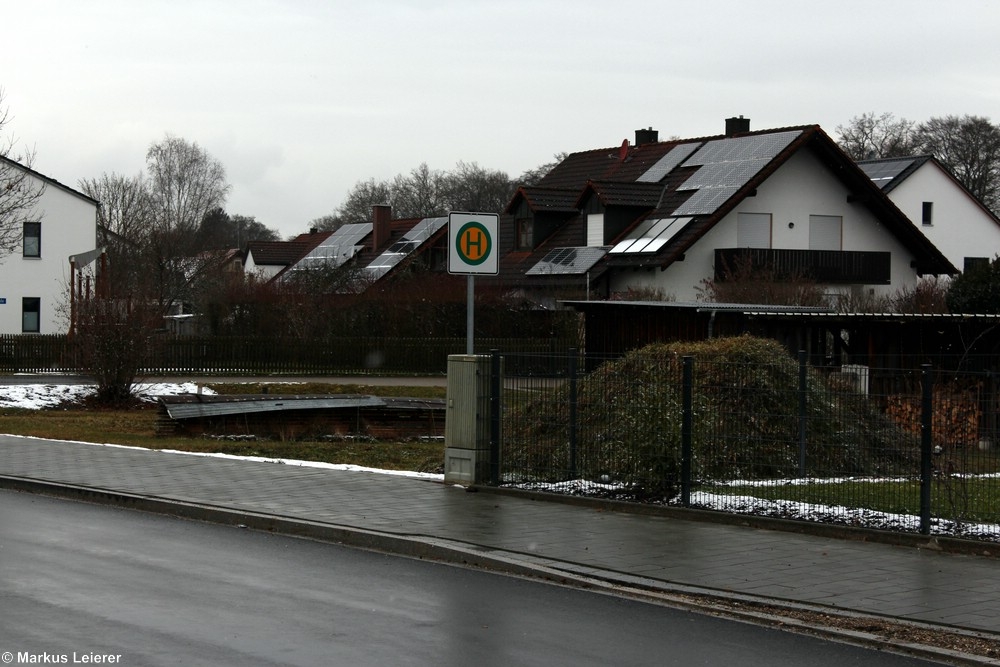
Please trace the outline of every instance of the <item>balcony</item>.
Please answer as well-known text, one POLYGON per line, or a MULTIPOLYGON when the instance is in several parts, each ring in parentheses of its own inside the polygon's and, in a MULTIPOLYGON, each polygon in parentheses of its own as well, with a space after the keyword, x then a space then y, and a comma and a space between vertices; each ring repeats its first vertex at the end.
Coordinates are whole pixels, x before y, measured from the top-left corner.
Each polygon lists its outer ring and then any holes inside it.
POLYGON ((733 248, 715 250, 715 280, 723 281, 729 278, 767 271, 772 272, 775 279, 782 280, 797 279, 814 281, 823 284, 878 284, 887 285, 891 283, 891 254, 886 252, 806 250, 745 248, 733 248))

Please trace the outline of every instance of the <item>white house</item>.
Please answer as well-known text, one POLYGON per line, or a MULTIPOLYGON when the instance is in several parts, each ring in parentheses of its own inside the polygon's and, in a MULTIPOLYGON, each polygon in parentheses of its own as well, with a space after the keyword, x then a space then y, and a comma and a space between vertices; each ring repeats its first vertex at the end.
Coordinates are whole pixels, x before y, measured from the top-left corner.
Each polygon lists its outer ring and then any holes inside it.
POLYGON ((0 259, 0 334, 36 333, 45 334, 65 334, 69 328, 68 312, 70 287, 72 281, 71 256, 93 256, 98 242, 98 202, 79 192, 13 161, 1 157, 4 168, 23 170, 36 186, 45 188, 28 221, 23 224, 22 242, 15 252, 0 259))
POLYGON ((920 275, 955 274, 955 267, 817 125, 751 132, 747 119, 728 119, 724 136, 659 142, 653 130, 636 131, 636 144, 571 154, 535 186, 521 188, 506 209, 512 220, 500 241, 506 240, 499 279, 528 293, 543 294, 559 290, 564 298, 579 298, 584 287, 589 298, 606 298, 632 291, 653 290, 682 302, 697 299, 705 280, 725 280, 725 268, 739 261, 812 280, 831 294, 848 292, 887 295, 915 285, 920 275))
POLYGON ((1000 253, 1000 219, 973 195, 932 155, 860 161, 859 166, 941 251, 951 263, 964 271, 971 263, 990 261, 1000 253))
POLYGON ((331 232, 319 232, 313 230, 308 233, 300 235, 289 241, 251 241, 248 245, 243 264, 243 273, 247 276, 252 276, 264 281, 268 281, 295 263, 331 236, 331 232))

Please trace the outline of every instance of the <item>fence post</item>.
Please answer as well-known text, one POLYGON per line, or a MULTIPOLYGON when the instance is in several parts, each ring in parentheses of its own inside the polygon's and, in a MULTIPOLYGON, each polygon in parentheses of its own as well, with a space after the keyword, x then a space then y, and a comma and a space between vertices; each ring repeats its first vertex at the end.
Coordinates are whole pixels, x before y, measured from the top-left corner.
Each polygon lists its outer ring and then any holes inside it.
POLYGON ((577 348, 569 348, 569 355, 568 371, 569 379, 569 422, 568 426, 569 436, 569 465, 570 479, 577 479, 577 450, 578 446, 577 429, 577 348))
POLYGON ((681 441, 681 504, 686 507, 690 505, 692 463, 693 383, 693 356, 683 356, 682 393, 682 418, 681 441))
POLYGON ((920 510, 920 533, 926 535, 930 534, 932 468, 932 433, 933 399, 932 373, 930 364, 922 364, 922 399, 921 422, 921 453, 920 510))
POLYGON ((799 477, 803 479, 806 475, 806 443, 807 421, 807 354, 805 350, 799 350, 798 354, 799 368, 798 408, 799 416, 798 442, 799 446, 799 477))
POLYGON ((501 372, 501 358, 499 349, 492 349, 491 354, 490 397, 490 481, 491 485, 496 486, 500 484, 500 463, 501 413, 502 406, 501 393, 502 389, 501 372))

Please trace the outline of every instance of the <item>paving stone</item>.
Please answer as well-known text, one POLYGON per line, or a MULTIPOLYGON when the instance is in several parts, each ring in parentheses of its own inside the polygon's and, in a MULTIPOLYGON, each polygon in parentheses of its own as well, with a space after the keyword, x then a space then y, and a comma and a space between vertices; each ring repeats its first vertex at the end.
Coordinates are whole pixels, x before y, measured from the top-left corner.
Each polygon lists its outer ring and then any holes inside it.
POLYGON ((0 475, 18 477, 301 519, 400 535, 436 538, 523 555, 526 563, 544 559, 574 564, 579 572, 611 572, 696 587, 828 605, 834 607, 1000 632, 1000 565, 995 559, 695 521, 596 510, 588 507, 538 501, 514 496, 469 493, 458 487, 414 478, 205 457, 140 449, 0 436, 0 475))

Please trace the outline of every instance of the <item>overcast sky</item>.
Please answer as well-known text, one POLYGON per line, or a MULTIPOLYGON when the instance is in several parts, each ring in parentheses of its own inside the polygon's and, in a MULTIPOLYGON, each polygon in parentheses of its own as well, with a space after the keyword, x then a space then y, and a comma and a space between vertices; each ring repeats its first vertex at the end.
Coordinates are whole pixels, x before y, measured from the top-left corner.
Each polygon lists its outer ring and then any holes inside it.
POLYGON ((36 151, 36 169, 68 185, 109 172, 133 175, 144 168, 146 148, 169 133, 200 145, 224 164, 232 189, 226 211, 253 217, 287 237, 307 230, 311 220, 333 212, 356 181, 389 178, 426 162, 431 169, 448 170, 461 160, 516 175, 551 160, 556 152, 618 146, 638 128, 654 127, 662 138, 706 136, 722 132, 726 116, 745 115, 756 129, 818 123, 834 138, 837 126, 864 112, 888 112, 916 121, 949 114, 986 116, 1000 123, 1000 2, 993 0, 613 0, 459 0, 287 0, 2 0, 4 35, 0 82, 12 120, 5 132, 36 151))

